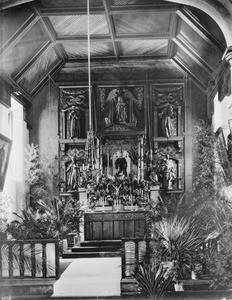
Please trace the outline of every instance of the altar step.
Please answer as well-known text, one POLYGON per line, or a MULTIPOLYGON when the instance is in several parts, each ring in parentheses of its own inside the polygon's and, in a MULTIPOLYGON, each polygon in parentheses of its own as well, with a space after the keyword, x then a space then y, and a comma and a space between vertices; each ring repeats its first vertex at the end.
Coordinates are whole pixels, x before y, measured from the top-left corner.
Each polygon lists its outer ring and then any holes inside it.
POLYGON ((121 241, 119 240, 93 240, 91 241, 85 241, 80 243, 80 246, 74 246, 71 250, 66 252, 62 254, 62 258, 81 258, 102 257, 114 257, 121 256, 121 241))

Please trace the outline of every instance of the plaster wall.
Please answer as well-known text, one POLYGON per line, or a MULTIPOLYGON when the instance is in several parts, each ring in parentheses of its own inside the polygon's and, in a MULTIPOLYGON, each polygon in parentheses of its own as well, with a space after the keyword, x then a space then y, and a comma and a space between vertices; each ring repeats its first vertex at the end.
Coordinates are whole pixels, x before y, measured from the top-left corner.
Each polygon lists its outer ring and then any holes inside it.
POLYGON ((0 104, 0 133, 12 140, 12 146, 9 161, 8 167, 6 175, 4 187, 2 192, 0 192, 0 197, 7 197, 9 205, 8 208, 8 216, 7 214, 8 221, 15 219, 13 212, 21 213, 19 212, 26 207, 26 198, 25 194, 26 192, 24 178, 25 171, 24 167, 25 153, 25 148, 28 143, 28 133, 27 126, 23 119, 23 107, 16 101, 12 98, 11 104, 11 108, 8 108, 0 104))
POLYGON ((58 111, 59 89, 53 84, 50 83, 42 89, 38 95, 34 98, 33 105, 33 117, 32 115, 33 123, 33 127, 30 132, 30 143, 40 146, 39 147, 40 160, 49 176, 49 183, 51 190, 51 195, 57 195, 57 191, 56 186, 58 182, 58 116, 58 111))

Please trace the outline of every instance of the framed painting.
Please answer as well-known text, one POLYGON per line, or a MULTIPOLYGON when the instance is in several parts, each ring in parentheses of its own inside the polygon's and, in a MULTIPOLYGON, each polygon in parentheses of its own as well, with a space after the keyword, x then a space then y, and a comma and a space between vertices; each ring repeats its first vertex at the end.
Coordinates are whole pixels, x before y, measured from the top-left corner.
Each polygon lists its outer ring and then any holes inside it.
POLYGON ((3 135, 1 133, 0 136, 0 191, 3 191, 6 176, 9 160, 12 143, 12 140, 11 140, 3 135))

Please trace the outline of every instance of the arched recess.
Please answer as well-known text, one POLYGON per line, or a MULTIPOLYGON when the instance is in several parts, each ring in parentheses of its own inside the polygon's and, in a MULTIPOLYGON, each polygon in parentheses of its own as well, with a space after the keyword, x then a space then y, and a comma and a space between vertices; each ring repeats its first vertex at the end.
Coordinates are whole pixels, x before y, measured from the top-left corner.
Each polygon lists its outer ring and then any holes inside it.
POLYGON ((217 0, 214 1, 210 0, 193 0, 195 1, 189 0, 165 0, 163 1, 171 2, 179 4, 188 5, 199 9, 203 11, 215 20, 215 21, 218 25, 222 31, 224 35, 226 41, 227 47, 232 45, 232 10, 231 3, 228 2, 230 1, 224 0, 221 1, 217 0))

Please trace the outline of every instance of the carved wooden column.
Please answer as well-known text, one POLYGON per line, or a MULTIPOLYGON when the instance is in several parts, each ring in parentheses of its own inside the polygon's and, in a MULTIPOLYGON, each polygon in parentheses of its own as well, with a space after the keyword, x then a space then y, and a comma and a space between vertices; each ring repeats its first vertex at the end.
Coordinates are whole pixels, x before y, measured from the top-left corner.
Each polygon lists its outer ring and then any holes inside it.
POLYGON ((143 136, 140 140, 141 154, 141 178, 143 181, 144 177, 144 163, 143 159, 144 153, 144 138, 143 136))
POLYGON ((180 136, 181 134, 181 107, 178 107, 177 111, 178 113, 178 119, 177 132, 177 136, 180 136))
POLYGON ((157 137, 158 135, 158 112, 156 108, 154 108, 154 137, 157 137))
POLYGON ((138 138, 138 180, 140 180, 141 172, 141 151, 140 142, 140 138, 138 138))

